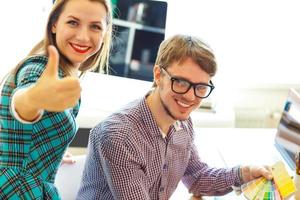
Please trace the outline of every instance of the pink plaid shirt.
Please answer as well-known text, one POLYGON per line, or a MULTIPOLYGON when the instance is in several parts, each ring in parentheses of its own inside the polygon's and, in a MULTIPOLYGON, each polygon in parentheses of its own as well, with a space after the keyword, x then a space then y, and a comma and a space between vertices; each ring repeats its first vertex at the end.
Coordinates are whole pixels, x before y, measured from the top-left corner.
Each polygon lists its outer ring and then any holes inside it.
POLYGON ((238 174, 238 168, 211 168, 199 158, 195 145, 193 144, 194 134, 191 119, 184 121, 179 121, 177 126, 172 126, 168 134, 164 139, 150 111, 145 98, 144 98, 131 103, 102 122, 91 131, 89 142, 89 150, 84 171, 81 186, 77 198, 81 200, 92 199, 101 199, 105 200, 116 199, 132 200, 151 199, 155 200, 160 199, 169 199, 172 194, 175 190, 181 179, 190 192, 196 195, 222 195, 232 191, 232 185, 238 186, 241 185, 238 174))

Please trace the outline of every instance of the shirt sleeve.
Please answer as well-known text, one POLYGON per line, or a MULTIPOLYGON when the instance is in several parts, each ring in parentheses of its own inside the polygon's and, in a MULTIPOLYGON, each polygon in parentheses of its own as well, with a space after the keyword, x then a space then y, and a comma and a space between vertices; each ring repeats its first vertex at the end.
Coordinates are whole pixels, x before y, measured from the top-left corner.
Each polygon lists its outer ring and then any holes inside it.
POLYGON ((117 134, 112 134, 107 137, 102 137, 100 142, 99 149, 99 153, 101 158, 101 162, 106 179, 114 199, 135 200, 145 199, 144 200, 150 199, 149 194, 149 185, 147 181, 145 173, 143 170, 143 163, 133 144, 124 135, 120 136, 117 134))
POLYGON ((23 89, 20 89, 18 90, 13 94, 11 102, 10 110, 15 119, 16 119, 20 122, 24 124, 32 124, 37 122, 42 118, 44 111, 45 110, 40 110, 38 116, 35 120, 31 121, 27 121, 20 116, 19 115, 16 110, 15 107, 15 102, 14 104, 15 98, 15 94, 19 92, 21 92, 19 91, 23 89))
POLYGON ((200 160, 198 153, 194 144, 193 143, 191 150, 190 160, 189 161, 188 166, 182 179, 183 182, 189 190, 189 192, 197 196, 201 195, 212 196, 212 195, 217 196, 226 194, 232 191, 232 186, 237 185, 241 185, 238 173, 238 167, 232 168, 214 168, 210 167, 205 163, 200 160))

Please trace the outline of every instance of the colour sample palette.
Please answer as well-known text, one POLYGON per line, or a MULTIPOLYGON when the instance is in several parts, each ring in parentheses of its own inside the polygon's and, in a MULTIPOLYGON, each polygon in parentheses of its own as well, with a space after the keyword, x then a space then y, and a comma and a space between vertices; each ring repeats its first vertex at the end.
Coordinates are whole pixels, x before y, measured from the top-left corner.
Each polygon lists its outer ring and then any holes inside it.
POLYGON ((250 182, 249 183, 242 186, 242 190, 245 197, 250 200, 255 199, 255 198, 258 194, 263 188, 267 181, 265 178, 261 177, 261 178, 256 179, 250 182))
POLYGON ((275 184, 279 191, 280 195, 284 198, 286 198, 292 195, 296 190, 295 184, 294 183, 292 179, 289 175, 285 167, 283 162, 277 162, 272 168, 272 173, 275 184))
POLYGON ((295 191, 296 190, 295 185, 292 179, 289 175, 283 163, 284 162, 279 161, 272 166, 272 170, 273 180, 268 180, 263 177, 254 180, 242 186, 242 190, 245 197, 249 200, 280 200, 285 199, 291 196, 295 191))

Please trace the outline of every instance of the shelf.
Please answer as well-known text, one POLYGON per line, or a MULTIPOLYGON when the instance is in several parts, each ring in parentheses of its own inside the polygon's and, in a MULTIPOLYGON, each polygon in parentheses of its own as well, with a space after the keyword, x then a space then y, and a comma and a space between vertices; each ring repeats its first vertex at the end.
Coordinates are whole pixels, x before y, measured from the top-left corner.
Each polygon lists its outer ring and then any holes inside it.
POLYGON ((140 24, 133 22, 117 19, 113 19, 113 24, 119 26, 127 27, 130 28, 134 28, 134 29, 147 31, 157 33, 165 34, 165 29, 161 28, 154 27, 140 24))
POLYGON ((153 64, 155 61, 159 45, 164 40, 165 34, 165 26, 167 7, 166 1, 157 0, 139 2, 128 0, 116 1, 115 7, 116 9, 116 14, 113 20, 113 24, 115 32, 112 51, 110 59, 110 73, 114 75, 119 76, 143 80, 153 80, 152 70, 153 64))

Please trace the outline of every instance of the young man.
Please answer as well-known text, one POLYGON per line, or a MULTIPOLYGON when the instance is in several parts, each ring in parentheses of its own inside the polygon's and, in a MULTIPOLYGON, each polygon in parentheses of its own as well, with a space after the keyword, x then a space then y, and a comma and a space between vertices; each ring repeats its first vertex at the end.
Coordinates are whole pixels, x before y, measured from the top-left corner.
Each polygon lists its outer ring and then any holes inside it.
POLYGON ((80 190, 78 194, 78 199, 122 199, 126 200, 141 199, 169 199, 181 179, 191 193, 196 196, 207 195, 222 195, 232 191, 232 186, 238 186, 260 176, 264 176, 268 179, 272 178, 269 169, 262 167, 251 167, 247 166, 224 169, 212 168, 200 160, 195 145, 193 144, 194 134, 190 113, 198 108, 203 98, 208 97, 214 88, 211 79, 216 74, 216 64, 214 56, 208 47, 196 37, 181 35, 176 35, 164 41, 160 46, 155 65, 153 69, 154 81, 153 89, 144 97, 129 104, 121 110, 113 114, 97 126, 91 131, 89 143, 89 150, 80 190))

